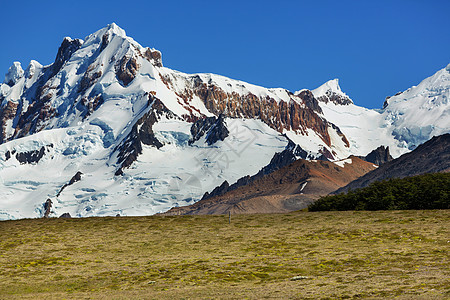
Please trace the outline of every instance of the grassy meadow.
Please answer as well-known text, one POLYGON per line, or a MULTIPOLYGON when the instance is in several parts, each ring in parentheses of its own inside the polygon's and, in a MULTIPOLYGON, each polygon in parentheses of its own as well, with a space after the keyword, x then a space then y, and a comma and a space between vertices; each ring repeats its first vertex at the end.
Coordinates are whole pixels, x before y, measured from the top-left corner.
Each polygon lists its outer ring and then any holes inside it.
POLYGON ((122 217, 71 219, 34 219, 0 222, 0 299, 169 299, 210 298, 259 299, 269 298, 290 299, 344 299, 349 298, 450 299, 450 210, 425 211, 413 211, 299 212, 287 214, 255 215, 235 215, 228 224, 228 216, 122 217))

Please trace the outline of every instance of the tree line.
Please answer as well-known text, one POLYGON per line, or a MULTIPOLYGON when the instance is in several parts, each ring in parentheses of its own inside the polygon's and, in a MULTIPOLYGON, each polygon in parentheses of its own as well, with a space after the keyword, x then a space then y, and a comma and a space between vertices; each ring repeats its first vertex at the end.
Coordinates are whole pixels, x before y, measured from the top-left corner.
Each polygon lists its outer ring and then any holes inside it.
POLYGON ((397 178, 374 182, 367 187, 336 195, 330 195, 322 197, 308 207, 308 211, 348 210, 397 210, 430 209, 450 209, 450 173, 432 173, 399 179, 397 178))

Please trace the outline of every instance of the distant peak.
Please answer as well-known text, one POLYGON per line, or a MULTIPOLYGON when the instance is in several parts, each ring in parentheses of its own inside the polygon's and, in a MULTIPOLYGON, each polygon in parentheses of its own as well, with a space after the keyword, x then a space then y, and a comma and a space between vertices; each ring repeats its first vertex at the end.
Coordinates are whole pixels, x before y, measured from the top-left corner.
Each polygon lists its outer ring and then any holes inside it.
POLYGON ((24 75, 24 71, 21 66, 21 63, 16 61, 13 64, 9 69, 5 77, 4 83, 10 86, 12 86, 16 84, 18 80, 20 80, 24 75))
POLYGON ((312 90, 313 95, 319 100, 325 102, 331 101, 337 104, 341 104, 346 105, 353 103, 353 102, 341 89, 339 85, 339 81, 337 78, 328 81, 316 89, 312 90))
POLYGON ((445 70, 449 72, 450 72, 450 63, 446 66, 445 70))
POLYGON ((91 34, 85 38, 84 43, 89 44, 93 42, 96 43, 101 42, 105 40, 109 41, 113 36, 118 36, 123 38, 127 38, 125 30, 124 30, 114 23, 111 23, 104 27, 91 34))
POLYGON ((114 22, 110 24, 109 24, 104 28, 106 33, 107 32, 123 37, 126 37, 126 33, 125 30, 120 27, 115 23, 114 22))
POLYGON ((312 92, 320 90, 324 92, 329 91, 331 91, 339 94, 342 93, 343 93, 339 85, 339 79, 335 78, 335 79, 330 80, 325 83, 318 88, 312 92))
POLYGON ((38 62, 34 60, 31 60, 26 70, 25 71, 25 76, 26 78, 30 78, 35 74, 36 70, 37 69, 41 69, 42 67, 42 65, 38 62))

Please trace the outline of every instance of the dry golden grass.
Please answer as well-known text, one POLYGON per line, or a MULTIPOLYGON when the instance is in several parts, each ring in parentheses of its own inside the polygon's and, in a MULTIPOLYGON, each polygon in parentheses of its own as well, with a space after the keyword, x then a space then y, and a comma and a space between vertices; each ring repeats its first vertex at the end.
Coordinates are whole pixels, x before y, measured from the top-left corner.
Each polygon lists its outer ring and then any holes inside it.
POLYGON ((127 217, 109 218, 26 220, 0 222, 0 298, 90 299, 95 298, 115 299, 214 298, 282 298, 321 299, 365 298, 436 299, 450 298, 450 210, 440 211, 336 212, 276 214, 268 215, 238 215, 232 217, 232 223, 228 225, 228 216, 127 217), (290 280, 295 276, 307 276, 299 280, 290 280))

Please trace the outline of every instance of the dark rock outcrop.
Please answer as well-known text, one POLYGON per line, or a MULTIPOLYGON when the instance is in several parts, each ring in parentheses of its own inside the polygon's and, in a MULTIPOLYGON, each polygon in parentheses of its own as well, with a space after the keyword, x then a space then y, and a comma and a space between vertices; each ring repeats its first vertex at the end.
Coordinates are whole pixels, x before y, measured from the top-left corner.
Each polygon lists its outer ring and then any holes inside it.
POLYGON ((8 121, 13 120, 17 112, 19 104, 15 103, 11 101, 8 101, 5 106, 0 108, 0 144, 1 144, 7 141, 7 138, 5 130, 6 130, 7 124, 8 121))
POLYGON ((71 218, 71 217, 70 213, 64 213, 58 218, 71 218))
POLYGON ((288 138, 288 144, 285 149, 281 152, 275 153, 270 162, 267 166, 263 167, 261 171, 258 173, 260 176, 269 174, 299 159, 305 159, 313 157, 309 157, 308 153, 304 150, 298 145, 293 142, 288 138))
POLYGON ((251 213, 264 213, 285 212, 303 209, 320 197, 353 180, 374 169, 373 164, 352 156, 352 162, 342 167, 328 161, 311 161, 299 159, 269 174, 262 176, 251 182, 216 196, 201 200, 191 205, 182 207, 175 207, 162 215, 210 214, 222 214, 230 212, 234 214, 251 213))
POLYGON ((201 119, 193 123, 190 130, 192 137, 189 141, 189 145, 199 140, 202 136, 206 135, 206 141, 209 146, 215 143, 220 140, 222 141, 230 134, 226 126, 224 119, 224 115, 220 114, 218 118, 214 116, 201 119))
POLYGON ((331 102, 338 105, 346 105, 353 104, 352 100, 348 97, 338 94, 330 90, 328 90, 324 95, 317 98, 318 101, 326 103, 331 102))
POLYGON ((66 184, 62 186, 59 192, 57 193, 56 197, 59 197, 60 195, 66 187, 71 185, 81 180, 81 176, 83 173, 79 171, 70 179, 69 183, 66 184))
POLYGON ((118 80, 125 86, 127 86, 133 81, 137 74, 140 66, 137 62, 136 58, 133 56, 131 57, 123 56, 116 66, 116 75, 118 80))
POLYGON ((249 184, 262 177, 278 170, 286 166, 299 159, 303 159, 310 158, 307 152, 303 150, 300 146, 294 143, 288 138, 286 137, 288 140, 288 144, 285 149, 281 152, 275 153, 271 160, 269 164, 264 167, 256 174, 252 176, 248 175, 241 178, 231 185, 226 181, 225 181, 219 186, 213 189, 211 193, 206 192, 203 196, 201 200, 203 200, 222 195, 238 188, 249 184))
MULTIPOLYGON (((332 124, 325 120, 321 114, 322 111, 317 101, 311 91, 306 90, 297 95, 287 92, 290 99, 289 101, 277 101, 269 96, 258 96, 251 93, 243 94, 235 92, 227 92, 215 84, 212 80, 205 81, 198 74, 192 78, 191 83, 193 85, 186 89, 184 93, 176 94, 182 99, 184 103, 190 103, 195 95, 200 98, 210 112, 217 116, 223 113, 225 117, 234 118, 258 118, 270 127, 281 133, 285 130, 291 130, 299 132, 300 134, 307 135, 308 129, 316 132, 326 145, 331 146, 331 138, 328 131, 332 124)), ((161 76, 161 79, 169 89, 173 86, 172 79, 168 76, 161 76)), ((345 145, 349 146, 349 143, 344 134, 338 133, 341 137, 345 145)), ((183 116, 188 121, 194 119, 195 115, 183 116)))
POLYGON ((90 87, 94 85, 98 79, 102 76, 102 72, 100 71, 94 72, 95 65, 90 65, 87 70, 84 74, 78 86, 78 93, 80 93, 84 92, 90 87))
POLYGON ((361 158, 369 162, 373 163, 377 165, 382 165, 382 164, 387 162, 393 160, 393 158, 390 154, 389 149, 389 147, 381 146, 376 149, 370 152, 367 156, 361 158))
POLYGON ((58 52, 54 62, 51 68, 52 68, 52 76, 59 72, 61 68, 62 68, 66 61, 68 61, 74 52, 78 50, 81 46, 82 44, 81 40, 77 39, 73 40, 69 38, 65 38, 62 43, 58 50, 58 52))
POLYGON ((216 196, 224 194, 228 191, 229 191, 230 186, 228 182, 226 180, 219 186, 218 186, 211 191, 211 193, 206 192, 202 198, 202 200, 210 198, 216 196))
POLYGON ((102 37, 101 45, 100 46, 99 50, 100 52, 104 50, 108 45, 110 41, 110 37, 109 32, 106 32, 102 37))
POLYGON ((123 174, 123 169, 128 167, 137 159, 138 155, 142 153, 142 144, 152 146, 159 148, 164 145, 155 137, 152 127, 157 121, 160 116, 165 115, 170 118, 174 117, 172 113, 165 106, 159 99, 150 94, 149 95, 149 104, 152 108, 134 124, 130 133, 114 151, 119 151, 117 163, 121 165, 115 173, 116 176, 123 174))
POLYGON ((6 161, 10 159, 11 157, 11 153, 9 150, 5 152, 5 159, 6 161))
POLYGON ((83 108, 79 110, 85 109, 86 112, 84 116, 84 118, 88 117, 90 115, 101 106, 104 102, 104 100, 102 94, 98 94, 97 96, 93 97, 83 97, 80 102, 79 104, 81 104, 83 108))
POLYGON ((147 48, 147 49, 144 53, 144 57, 154 65, 158 67, 162 67, 162 63, 161 52, 157 50, 153 50, 149 48, 147 48))
MULTIPOLYGON (((45 153, 49 151, 48 147, 49 148, 53 148, 53 144, 51 144, 47 146, 42 146, 39 150, 35 150, 24 152, 17 152, 15 156, 18 161, 22 164, 34 164, 38 163, 45 154, 45 153)), ((10 157, 10 154, 4 154, 6 155, 10 157)))
POLYGON ((45 148, 43 147, 42 146, 40 150, 26 151, 28 152, 21 152, 16 154, 16 159, 22 164, 26 164, 26 163, 30 164, 39 162, 42 157, 43 157, 45 152, 45 148))
MULTIPOLYGON (((56 109, 49 103, 50 99, 54 96, 58 87, 50 85, 44 81, 44 77, 47 77, 48 71, 39 81, 35 83, 36 94, 28 96, 32 102, 25 111, 20 110, 20 115, 15 117, 18 119, 16 127, 15 126, 14 138, 19 138, 43 130, 50 120, 57 115, 56 109)), ((19 109, 17 113, 19 115, 19 109)))
POLYGON ((51 211, 52 204, 52 200, 51 199, 47 199, 43 206, 44 208, 44 213, 43 217, 46 218, 48 218, 51 211))
POLYGON ((300 92, 298 96, 302 99, 307 107, 313 110, 318 113, 323 113, 319 103, 310 90, 302 90, 304 91, 300 92))
POLYGON ((368 186, 371 182, 392 178, 401 178, 429 173, 446 172, 450 172, 450 134, 445 134, 440 136, 434 137, 430 140, 420 145, 413 151, 405 154, 394 160, 386 162, 376 169, 368 173, 360 178, 337 190, 332 194, 336 194, 368 186))

